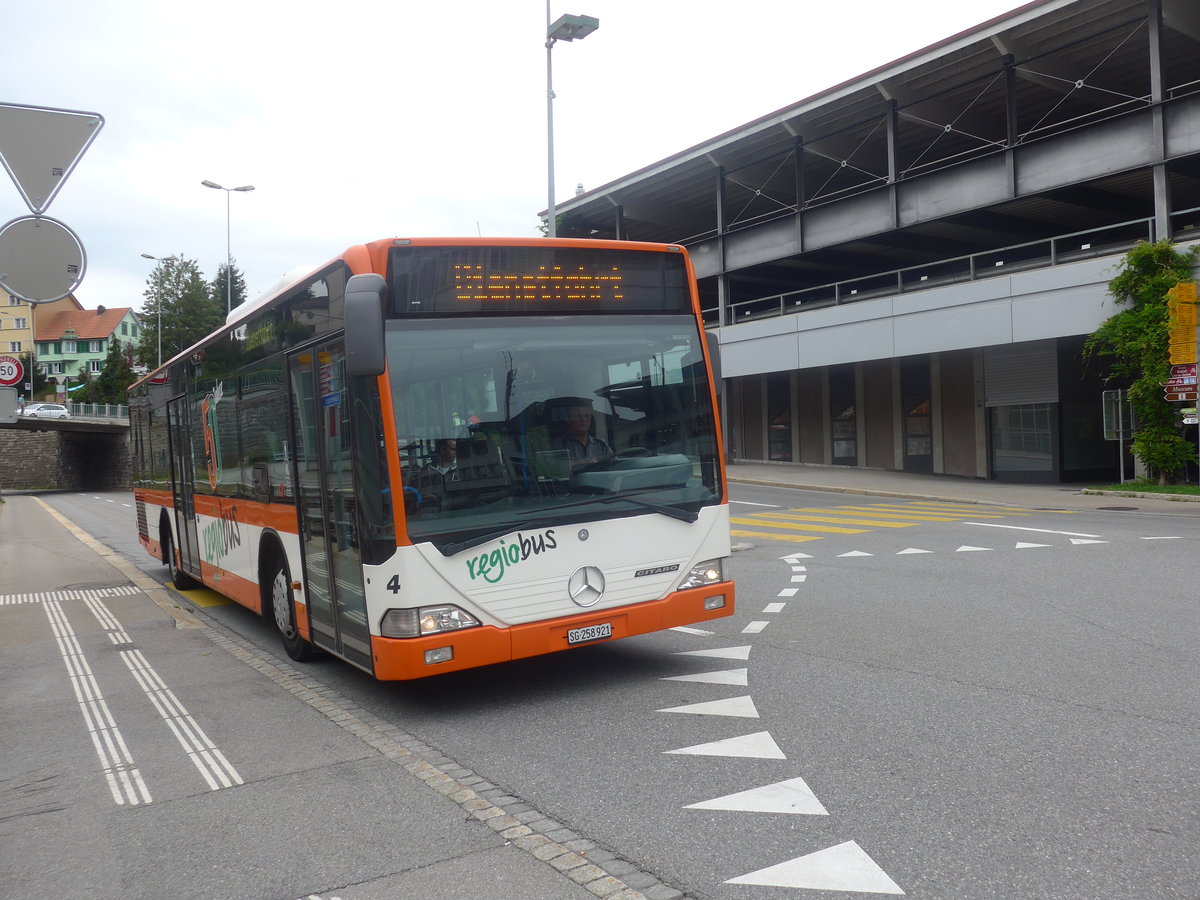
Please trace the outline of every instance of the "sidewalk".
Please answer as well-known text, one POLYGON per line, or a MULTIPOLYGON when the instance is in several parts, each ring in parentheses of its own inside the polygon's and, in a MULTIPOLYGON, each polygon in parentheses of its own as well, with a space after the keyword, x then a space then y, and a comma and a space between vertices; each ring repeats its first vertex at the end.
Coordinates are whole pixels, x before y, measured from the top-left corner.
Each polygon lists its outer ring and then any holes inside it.
POLYGON ((67 521, 36 496, 5 496, 0 512, 0 722, 0 896, 36 900, 86 896, 94 900, 159 900, 163 897, 382 900, 403 897, 473 900, 538 897, 568 900, 671 898, 681 894, 605 851, 301 671, 219 625, 67 521))
POLYGON ((1135 508, 1140 512, 1200 516, 1200 496, 1112 492, 1088 492, 1087 485, 1039 484, 1020 484, 954 476, 930 475, 843 466, 747 462, 728 465, 727 475, 729 482, 855 494, 867 494, 890 497, 1018 506, 1036 508, 1090 509, 1135 508))

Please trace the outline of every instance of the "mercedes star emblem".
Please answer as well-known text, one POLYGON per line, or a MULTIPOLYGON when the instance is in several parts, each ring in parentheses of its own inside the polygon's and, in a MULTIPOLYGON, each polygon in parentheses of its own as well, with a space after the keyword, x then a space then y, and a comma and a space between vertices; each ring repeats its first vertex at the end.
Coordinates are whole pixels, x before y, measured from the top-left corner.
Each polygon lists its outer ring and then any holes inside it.
POLYGON ((581 607, 590 607, 596 604, 602 597, 605 589, 605 578, 600 569, 594 566, 585 566, 576 570, 571 576, 568 583, 568 595, 575 604, 581 607))

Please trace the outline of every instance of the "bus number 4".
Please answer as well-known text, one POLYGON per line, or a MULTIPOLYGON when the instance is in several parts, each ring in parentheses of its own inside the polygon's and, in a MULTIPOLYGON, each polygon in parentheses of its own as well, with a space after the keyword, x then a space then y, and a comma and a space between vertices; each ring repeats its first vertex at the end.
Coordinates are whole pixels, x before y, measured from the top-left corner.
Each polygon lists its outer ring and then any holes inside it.
POLYGON ((399 580, 398 575, 393 575, 385 587, 394 594, 399 594, 401 587, 399 580))

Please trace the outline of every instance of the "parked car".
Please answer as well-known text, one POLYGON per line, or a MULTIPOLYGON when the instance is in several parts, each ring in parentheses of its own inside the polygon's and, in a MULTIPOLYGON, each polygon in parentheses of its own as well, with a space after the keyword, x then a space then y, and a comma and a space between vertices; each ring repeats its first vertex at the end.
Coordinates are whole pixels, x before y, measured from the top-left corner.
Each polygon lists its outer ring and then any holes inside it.
POLYGON ((71 416, 69 410, 64 404, 44 402, 42 403, 33 403, 26 405, 23 415, 30 417, 51 418, 67 418, 71 416))

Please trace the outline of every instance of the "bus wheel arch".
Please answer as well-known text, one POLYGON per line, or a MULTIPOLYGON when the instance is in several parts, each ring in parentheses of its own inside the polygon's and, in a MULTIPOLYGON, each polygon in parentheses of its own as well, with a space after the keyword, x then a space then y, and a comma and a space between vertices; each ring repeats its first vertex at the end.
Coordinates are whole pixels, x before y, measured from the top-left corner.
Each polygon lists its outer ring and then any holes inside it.
POLYGON ((260 551, 259 581, 262 598, 262 614, 279 632, 283 646, 289 657, 296 661, 305 661, 313 657, 315 650, 312 644, 301 636, 297 622, 290 570, 285 551, 275 535, 265 535, 260 551))

